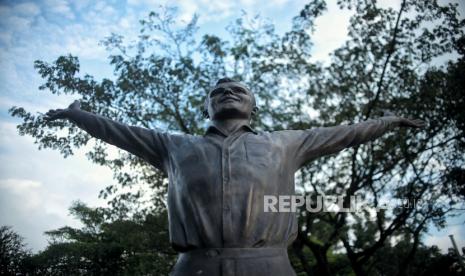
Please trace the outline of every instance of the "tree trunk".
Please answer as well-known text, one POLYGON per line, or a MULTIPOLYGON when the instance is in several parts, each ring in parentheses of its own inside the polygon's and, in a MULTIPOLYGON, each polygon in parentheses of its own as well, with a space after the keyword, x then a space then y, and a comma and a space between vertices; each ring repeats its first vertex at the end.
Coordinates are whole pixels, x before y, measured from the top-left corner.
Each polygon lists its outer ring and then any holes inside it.
POLYGON ((315 258, 317 262, 316 267, 316 269, 317 275, 322 276, 329 276, 331 275, 329 265, 327 258, 327 249, 324 247, 318 244, 311 241, 307 240, 306 245, 308 245, 314 255, 315 258))

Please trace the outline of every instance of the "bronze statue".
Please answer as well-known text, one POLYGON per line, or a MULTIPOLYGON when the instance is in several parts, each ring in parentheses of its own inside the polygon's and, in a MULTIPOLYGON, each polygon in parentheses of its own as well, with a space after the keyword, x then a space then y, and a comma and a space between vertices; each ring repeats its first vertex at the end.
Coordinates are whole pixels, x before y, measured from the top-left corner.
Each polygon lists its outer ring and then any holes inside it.
POLYGON ((419 120, 411 120, 394 116, 387 116, 355 124, 300 130, 289 130, 270 132, 256 131, 249 126, 251 118, 258 110, 253 93, 243 84, 224 77, 219 80, 205 100, 205 114, 212 122, 203 136, 171 134, 143 128, 124 125, 106 118, 81 110, 79 102, 75 101, 66 109, 50 110, 46 115, 49 120, 63 118, 68 119, 93 136, 137 155, 167 174, 169 179, 168 202, 170 241, 174 249, 180 253, 171 275, 205 275, 210 276, 225 275, 295 275, 287 256, 287 248, 297 236, 297 225, 296 212, 263 212, 264 195, 294 195, 294 173, 311 160, 375 139, 394 127, 421 127, 425 124, 419 120))

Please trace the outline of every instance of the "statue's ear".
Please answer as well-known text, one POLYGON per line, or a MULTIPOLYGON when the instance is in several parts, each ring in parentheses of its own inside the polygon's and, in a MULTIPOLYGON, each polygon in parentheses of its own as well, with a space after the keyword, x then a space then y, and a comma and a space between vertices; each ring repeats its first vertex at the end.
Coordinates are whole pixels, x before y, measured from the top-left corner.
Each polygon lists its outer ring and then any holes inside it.
POLYGON ((251 115, 254 116, 258 113, 259 109, 257 106, 254 106, 252 110, 251 115))

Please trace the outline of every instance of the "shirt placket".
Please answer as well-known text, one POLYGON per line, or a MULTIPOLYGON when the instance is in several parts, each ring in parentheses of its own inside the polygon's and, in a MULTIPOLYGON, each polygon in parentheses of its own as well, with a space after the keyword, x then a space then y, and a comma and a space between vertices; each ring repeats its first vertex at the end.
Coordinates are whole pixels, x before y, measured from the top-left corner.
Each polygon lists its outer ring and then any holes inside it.
POLYGON ((222 197, 223 203, 222 208, 223 230, 223 247, 230 247, 234 245, 233 232, 233 223, 232 219, 233 205, 232 199, 231 172, 231 162, 230 155, 231 149, 234 145, 234 143, 244 132, 239 130, 233 134, 225 138, 222 145, 222 197))
POLYGON ((223 243, 224 247, 228 247, 232 241, 232 212, 231 208, 232 204, 231 200, 230 173, 230 147, 233 140, 233 137, 230 136, 223 140, 222 149, 222 217, 223 225, 222 223, 223 239, 223 243))

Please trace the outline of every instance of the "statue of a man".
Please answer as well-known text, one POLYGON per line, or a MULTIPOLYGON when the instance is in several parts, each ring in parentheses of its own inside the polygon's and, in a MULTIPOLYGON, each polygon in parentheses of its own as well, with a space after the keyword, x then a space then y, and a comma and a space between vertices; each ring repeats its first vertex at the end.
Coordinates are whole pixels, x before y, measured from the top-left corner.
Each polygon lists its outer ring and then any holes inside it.
POLYGON ((203 136, 171 134, 143 128, 124 125, 106 118, 81 110, 77 100, 66 109, 51 110, 46 114, 49 120, 67 118, 94 137, 137 155, 168 175, 169 180, 168 195, 168 205, 170 241, 174 249, 180 253, 172 275, 205 275, 209 276, 226 275, 295 275, 287 256, 287 248, 297 236, 297 225, 296 212, 264 212, 264 195, 294 195, 294 173, 310 160, 373 140, 394 127, 423 127, 423 121, 389 116, 356 124, 300 130, 289 130, 270 132, 256 131, 249 126, 251 118, 258 110, 253 93, 243 84, 224 77, 219 80, 205 100, 205 113, 212 122, 203 136))

